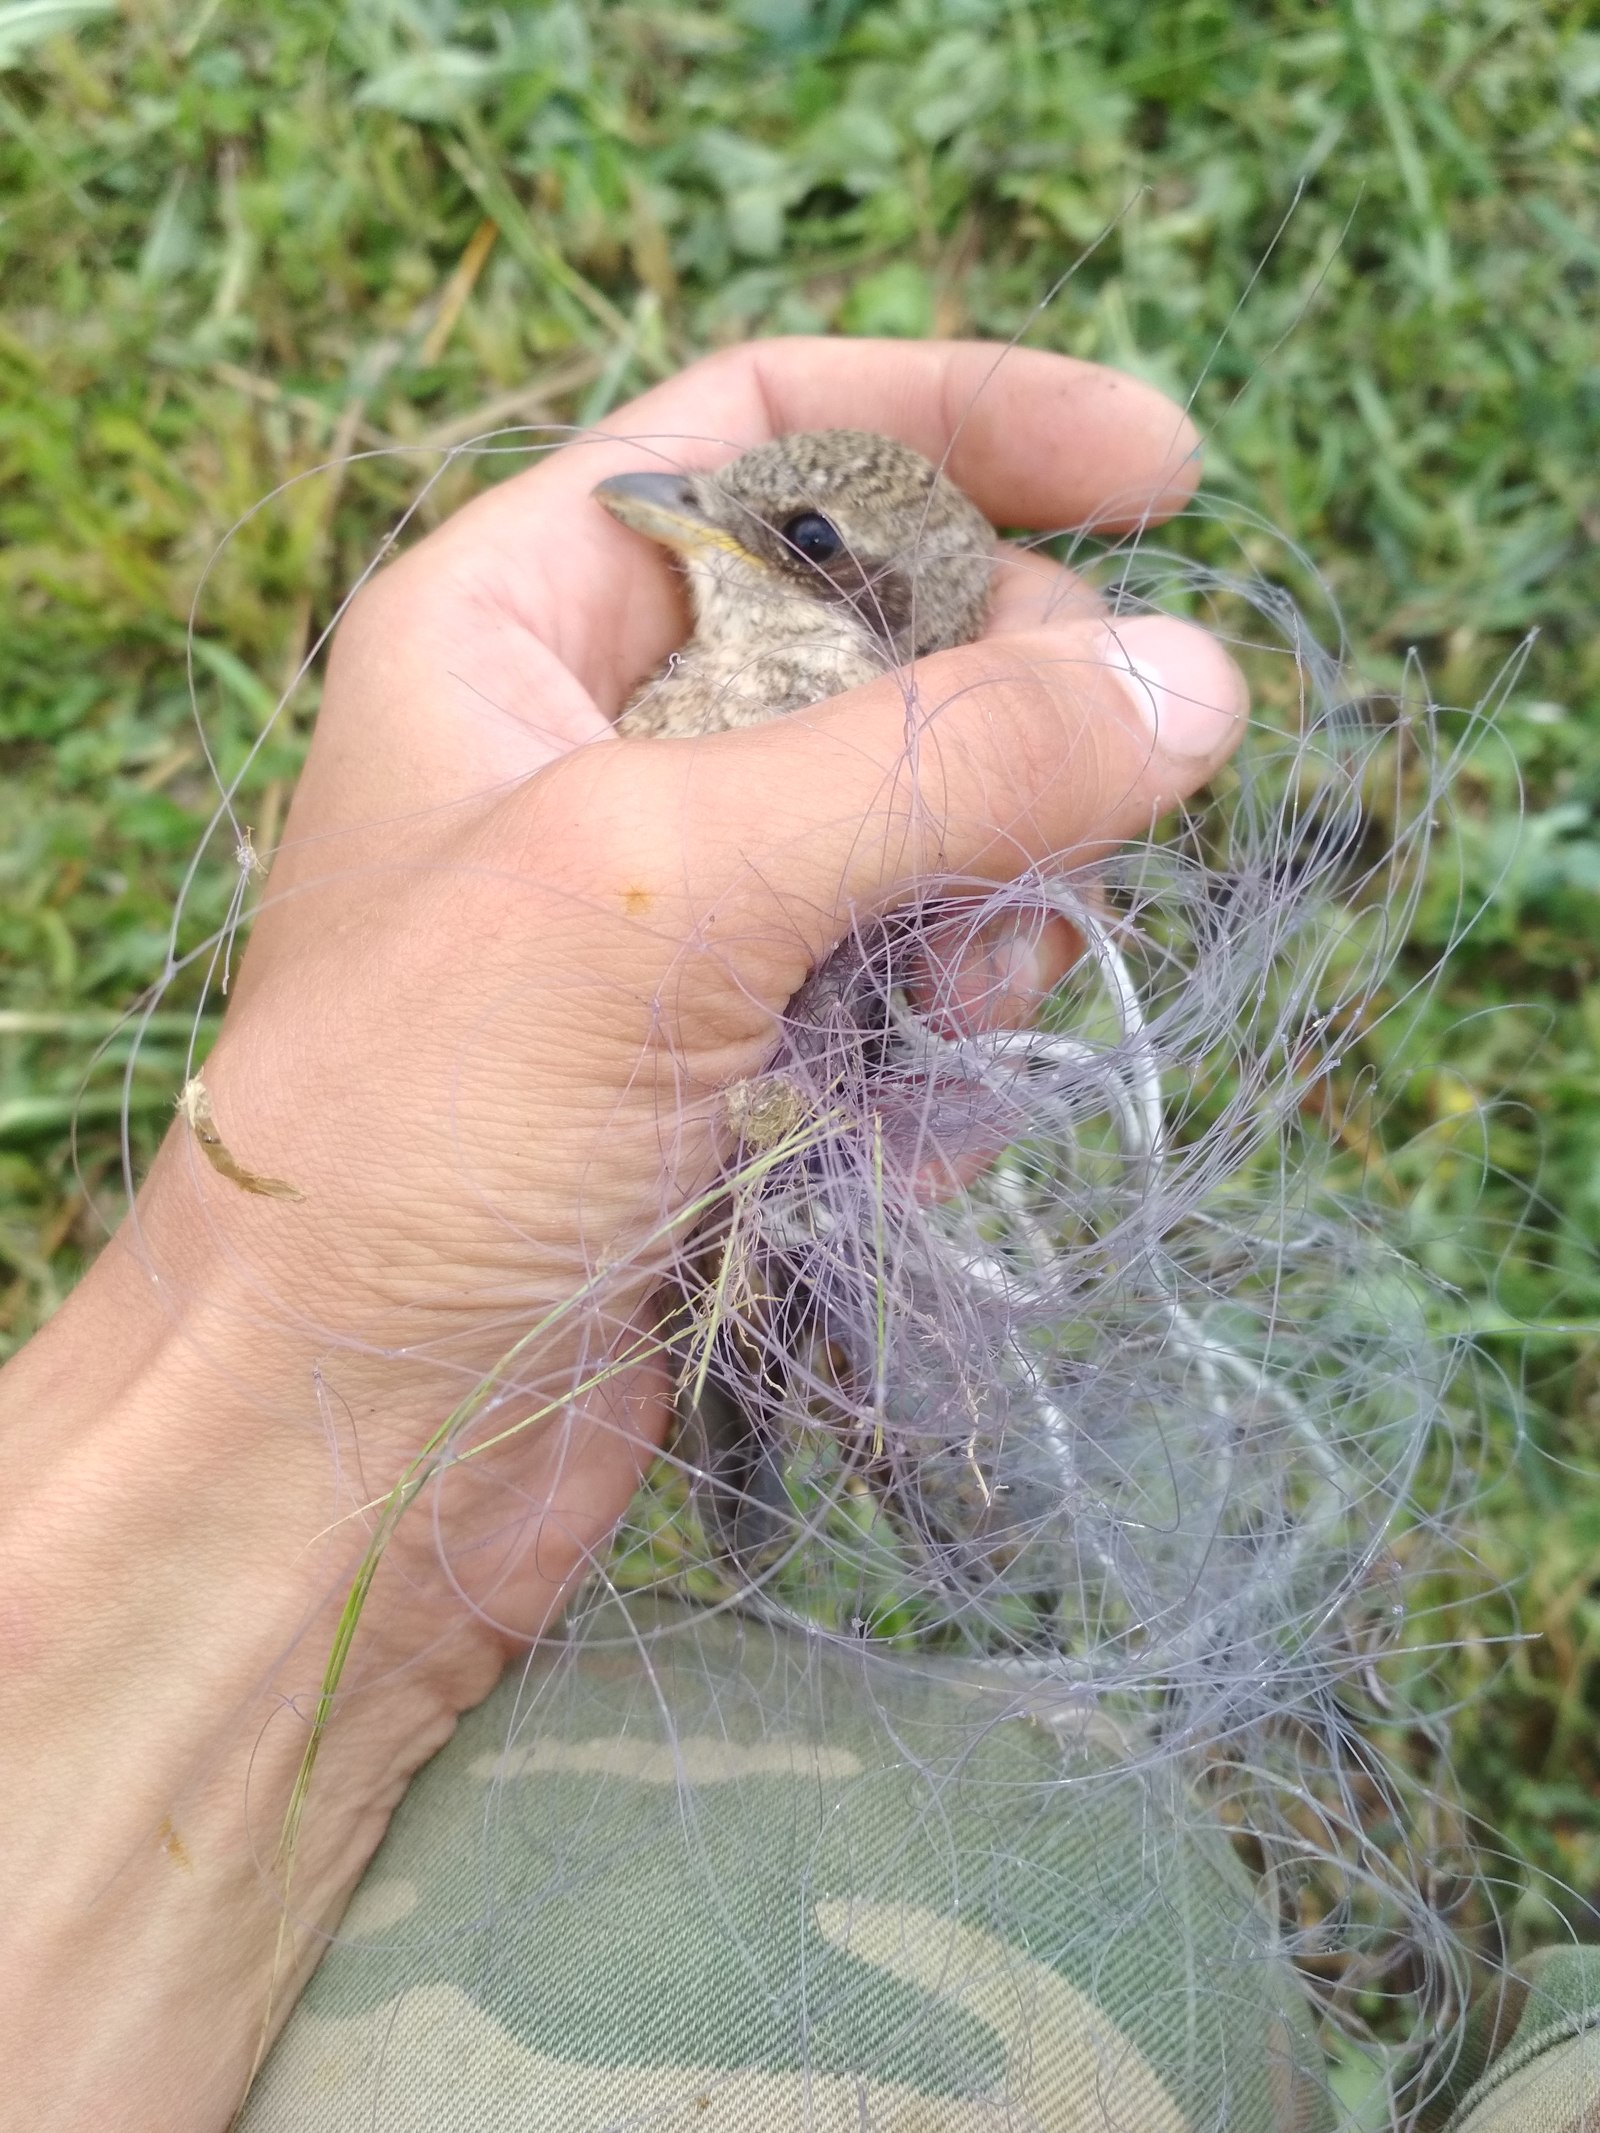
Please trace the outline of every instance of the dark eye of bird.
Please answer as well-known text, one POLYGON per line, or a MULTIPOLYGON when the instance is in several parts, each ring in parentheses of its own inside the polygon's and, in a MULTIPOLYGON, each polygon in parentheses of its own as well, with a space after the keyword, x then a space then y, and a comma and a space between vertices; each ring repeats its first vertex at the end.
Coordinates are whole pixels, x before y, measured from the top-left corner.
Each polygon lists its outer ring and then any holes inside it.
POLYGON ((791 518, 780 529, 784 539, 808 561, 818 565, 826 564, 838 556, 844 547, 843 539, 835 527, 826 517, 814 512, 806 512, 791 518))

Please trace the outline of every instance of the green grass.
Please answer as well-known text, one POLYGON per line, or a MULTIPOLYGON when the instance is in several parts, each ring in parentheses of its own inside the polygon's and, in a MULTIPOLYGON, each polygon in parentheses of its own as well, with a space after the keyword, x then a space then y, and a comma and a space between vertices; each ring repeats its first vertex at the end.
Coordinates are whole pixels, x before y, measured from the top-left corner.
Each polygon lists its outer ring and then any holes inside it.
MULTIPOLYGON (((0 1341, 14 1345, 58 1301, 121 1203, 119 1039, 84 1082, 98 1040, 162 966, 172 905, 212 791, 191 724, 183 645, 191 597, 223 534, 271 489, 349 450, 464 435, 517 412, 587 421, 707 345, 771 330, 1013 333, 1060 274, 1082 262, 1031 338, 1190 390, 1213 438, 1208 477, 1302 543, 1336 595, 1364 672, 1396 682, 1414 646, 1441 700, 1476 703, 1530 630, 1539 633, 1457 795, 1459 834, 1426 899, 1416 966, 1447 936, 1461 902, 1491 901, 1432 1004, 1379 1144, 1429 1257, 1464 1288, 1463 1312, 1524 1391, 1525 1432, 1498 1423, 1476 1542, 1492 1576, 1517 1580, 1525 1640, 1505 1655, 1508 1601, 1457 1608, 1455 1756, 1472 1805, 1541 1874, 1600 1898, 1600 1271, 1600 644, 1596 572, 1599 41, 1588 6, 1508 0, 1232 0, 899 0, 745 0, 729 6, 454 6, 448 1, 6 5, 0 27, 0 1341)), ((196 685, 218 760, 231 773, 308 642, 411 488, 415 463, 377 458, 304 481, 239 530, 205 581, 196 685)), ((154 1028, 131 1080, 135 1159, 152 1148, 183 1077, 184 1023, 154 1028)), ((254 766, 241 813, 270 845, 315 701, 312 688, 254 766)), ((221 920, 236 878, 225 850, 200 875, 184 942, 221 920)), ((464 465, 434 495, 437 514, 481 476, 464 465)), ((1530 1892, 1518 1932, 1550 1932, 1552 1911, 1530 1892)))

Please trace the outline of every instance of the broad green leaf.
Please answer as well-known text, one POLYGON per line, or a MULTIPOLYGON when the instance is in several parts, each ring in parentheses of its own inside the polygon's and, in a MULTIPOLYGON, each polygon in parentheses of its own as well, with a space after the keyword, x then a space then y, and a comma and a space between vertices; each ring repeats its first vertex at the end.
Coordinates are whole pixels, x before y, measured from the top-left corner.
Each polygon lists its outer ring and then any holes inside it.
POLYGON ((14 67, 40 44, 114 11, 116 0, 10 0, 0 7, 0 69, 14 67))

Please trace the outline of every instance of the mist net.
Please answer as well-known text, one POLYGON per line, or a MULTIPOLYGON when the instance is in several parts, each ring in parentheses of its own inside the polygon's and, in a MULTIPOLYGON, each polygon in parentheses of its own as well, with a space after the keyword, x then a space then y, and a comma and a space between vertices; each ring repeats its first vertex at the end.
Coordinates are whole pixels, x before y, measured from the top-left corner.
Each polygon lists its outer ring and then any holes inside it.
MULTIPOLYGON (((1463 1464, 1455 1351, 1397 1212, 1363 1185, 1381 1062, 1399 1058, 1409 1006, 1438 973, 1407 936, 1448 797, 1452 749, 1422 681, 1374 695, 1259 563, 1201 566, 1143 536, 1066 550, 1113 617, 1181 608, 1221 630, 1250 674, 1259 711, 1235 761, 1187 816, 1091 864, 1048 866, 1000 890, 952 881, 850 937, 797 994, 767 1071, 725 1092, 729 1166, 681 1237, 656 1336, 678 1383, 678 1426, 627 1517, 554 1627, 419 1777, 243 2111, 249 2133, 375 2128, 1089 2129, 1256 2129, 1418 2123, 1429 2087, 1407 2050, 1450 2032, 1465 1969, 1431 1846, 1434 1806, 1389 1755, 1432 1633, 1412 1593, 1439 1565, 1463 1464), (940 973, 1003 920, 1068 928, 1076 960, 1029 1027, 993 1029, 942 1004, 940 973)), ((453 1416, 389 1512, 424 1519, 429 1482, 527 1407, 519 1349, 453 1416)))

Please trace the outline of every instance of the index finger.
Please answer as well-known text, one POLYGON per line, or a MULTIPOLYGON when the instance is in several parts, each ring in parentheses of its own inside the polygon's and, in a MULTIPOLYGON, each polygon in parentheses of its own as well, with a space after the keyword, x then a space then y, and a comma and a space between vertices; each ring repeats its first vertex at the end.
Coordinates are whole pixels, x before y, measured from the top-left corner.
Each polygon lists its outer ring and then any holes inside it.
POLYGON ((1161 392, 1137 379, 1062 355, 985 343, 788 338, 751 343, 711 356, 615 413, 602 433, 578 439, 468 505, 426 546, 450 546, 455 566, 482 573, 482 591, 555 650, 603 702, 614 702, 682 637, 684 613, 670 566, 591 500, 592 487, 609 474, 652 465, 711 466, 786 431, 832 427, 872 428, 900 438, 940 464, 995 524, 1118 530, 1166 517, 1188 500, 1198 478, 1198 437, 1189 417, 1161 392))
POLYGON ((814 337, 751 342, 709 357, 618 411, 592 440, 578 440, 544 466, 505 484, 489 500, 508 512, 560 492, 584 493, 628 456, 618 439, 643 440, 701 466, 789 431, 836 427, 877 430, 901 439, 941 466, 993 522, 1039 529, 1070 525, 1122 530, 1178 508, 1191 496, 1198 474, 1198 435, 1185 412, 1153 386, 1100 365, 1049 352, 978 342, 912 342, 814 337))

